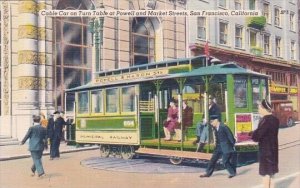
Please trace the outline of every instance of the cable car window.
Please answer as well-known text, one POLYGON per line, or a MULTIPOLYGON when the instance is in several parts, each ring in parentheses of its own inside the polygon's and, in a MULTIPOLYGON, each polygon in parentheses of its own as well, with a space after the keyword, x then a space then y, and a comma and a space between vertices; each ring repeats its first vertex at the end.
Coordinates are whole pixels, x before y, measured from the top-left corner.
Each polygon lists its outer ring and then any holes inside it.
POLYGON ((246 108, 247 106, 247 77, 240 76, 236 76, 234 82, 234 103, 236 108, 246 108))
POLYGON ((261 81, 262 89, 262 97, 263 99, 267 99, 268 98, 267 94, 268 96, 267 90, 267 86, 266 82, 267 84, 266 79, 262 79, 261 81))
POLYGON ((201 95, 200 91, 204 92, 204 88, 200 88, 202 87, 199 85, 185 85, 183 89, 183 100, 186 100, 189 106, 192 107, 194 112, 197 113, 202 112, 203 106, 203 101, 202 103, 200 102, 201 96, 201 95))
POLYGON ((134 112, 135 110, 135 87, 134 86, 130 87, 122 88, 122 112, 134 112))
POLYGON ((107 89, 106 92, 106 112, 109 113, 116 113, 118 110, 119 97, 118 96, 118 89, 116 88, 112 89, 107 89))
POLYGON ((78 95, 78 103, 79 101, 78 112, 80 114, 84 114, 89 113, 89 105, 88 92, 79 92, 78 95))
POLYGON ((102 113, 103 111, 103 101, 102 90, 96 90, 98 91, 93 91, 91 92, 92 108, 92 113, 102 113))
POLYGON ((252 78, 252 99, 253 109, 257 109, 257 102, 260 101, 260 91, 259 93, 260 88, 259 90, 260 80, 257 78, 252 78))

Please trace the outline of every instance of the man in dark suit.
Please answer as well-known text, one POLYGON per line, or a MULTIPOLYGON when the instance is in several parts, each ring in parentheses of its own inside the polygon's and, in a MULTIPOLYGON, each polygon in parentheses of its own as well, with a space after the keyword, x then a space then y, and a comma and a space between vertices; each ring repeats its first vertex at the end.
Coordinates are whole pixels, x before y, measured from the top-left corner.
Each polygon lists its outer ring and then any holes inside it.
POLYGON ((47 132, 45 128, 40 125, 40 116, 36 115, 37 116, 33 116, 33 119, 34 125, 31 127, 29 129, 23 140, 21 141, 21 145, 23 145, 29 138, 29 151, 31 152, 31 156, 33 160, 33 164, 31 168, 32 174, 33 172, 32 176, 34 176, 36 171, 37 171, 38 175, 38 177, 42 177, 45 176, 45 175, 42 163, 42 156, 44 148, 47 149, 47 132))
POLYGON ((233 178, 236 174, 236 167, 234 163, 232 163, 232 158, 234 157, 235 147, 234 149, 235 141, 234 137, 229 128, 219 121, 219 117, 216 115, 212 115, 214 116, 210 116, 210 123, 214 128, 216 143, 215 150, 214 150, 212 158, 210 160, 205 174, 199 176, 202 177, 210 177, 213 173, 215 166, 216 163, 221 156, 222 156, 222 161, 229 174, 228 178, 233 178))
POLYGON ((55 111, 54 113, 55 117, 55 120, 49 120, 48 129, 48 137, 50 140, 50 160, 52 160, 55 158, 59 158, 60 156, 59 148, 60 146, 60 142, 62 138, 63 130, 66 123, 65 123, 64 119, 60 116, 60 112, 59 111, 55 111))

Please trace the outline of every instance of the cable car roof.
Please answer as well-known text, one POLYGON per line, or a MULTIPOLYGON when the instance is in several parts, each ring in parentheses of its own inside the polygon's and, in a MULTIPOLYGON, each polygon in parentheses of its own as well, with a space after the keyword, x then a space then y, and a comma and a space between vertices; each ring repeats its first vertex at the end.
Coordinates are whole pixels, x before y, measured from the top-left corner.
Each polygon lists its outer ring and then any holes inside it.
POLYGON ((246 69, 239 66, 235 63, 233 62, 229 62, 229 63, 214 65, 209 66, 205 67, 201 67, 193 70, 189 72, 184 72, 169 74, 158 76, 153 77, 141 78, 126 80, 110 81, 106 83, 101 84, 97 83, 95 83, 92 81, 85 85, 65 90, 67 91, 65 92, 71 92, 88 89, 91 89, 99 87, 116 85, 134 83, 163 79, 181 78, 184 77, 204 76, 211 75, 224 75, 228 74, 243 75, 252 75, 260 77, 264 77, 266 78, 270 76, 263 74, 246 69))

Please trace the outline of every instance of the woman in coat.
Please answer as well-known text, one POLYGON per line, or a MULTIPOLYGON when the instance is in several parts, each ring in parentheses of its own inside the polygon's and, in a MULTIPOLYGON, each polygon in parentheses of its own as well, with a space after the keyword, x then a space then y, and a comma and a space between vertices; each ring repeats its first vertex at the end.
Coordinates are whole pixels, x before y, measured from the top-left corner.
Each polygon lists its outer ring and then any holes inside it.
POLYGON ((170 102, 170 107, 168 109, 167 120, 164 121, 164 126, 165 140, 167 141, 171 140, 171 133, 174 133, 176 125, 178 122, 178 108, 177 108, 174 100, 173 100, 171 101, 170 102))
POLYGON ((252 139, 259 144, 259 174, 263 176, 263 180, 264 186, 266 188, 274 187, 274 182, 272 182, 273 175, 279 171, 278 168, 278 139, 279 121, 276 117, 272 115, 272 108, 268 101, 264 100, 258 105, 258 111, 262 118, 259 123, 258 127, 252 134, 252 139))

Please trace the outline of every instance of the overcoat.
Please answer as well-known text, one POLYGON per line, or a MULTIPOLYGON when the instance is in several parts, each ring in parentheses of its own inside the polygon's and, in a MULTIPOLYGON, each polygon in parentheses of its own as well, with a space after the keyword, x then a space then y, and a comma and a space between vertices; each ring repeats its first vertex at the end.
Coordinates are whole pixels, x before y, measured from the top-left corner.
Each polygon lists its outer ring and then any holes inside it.
POLYGON ((174 132, 174 130, 178 121, 178 110, 177 106, 176 108, 169 107, 168 109, 168 113, 167 115, 169 119, 168 121, 164 122, 164 126, 171 132, 174 132))
POLYGON ((252 135, 252 139, 257 142, 258 142, 259 146, 259 174, 262 175, 273 175, 279 171, 278 166, 278 139, 279 121, 275 116, 271 115, 267 115, 263 117, 259 123, 258 128, 254 131, 252 135))
POLYGON ((23 145, 30 137, 29 144, 29 151, 43 151, 45 147, 46 149, 47 147, 47 143, 46 141, 47 137, 47 133, 46 129, 39 124, 38 124, 29 128, 29 129, 27 133, 21 142, 23 145))

